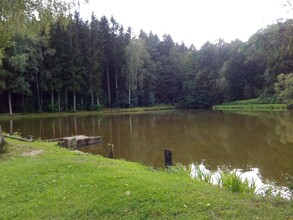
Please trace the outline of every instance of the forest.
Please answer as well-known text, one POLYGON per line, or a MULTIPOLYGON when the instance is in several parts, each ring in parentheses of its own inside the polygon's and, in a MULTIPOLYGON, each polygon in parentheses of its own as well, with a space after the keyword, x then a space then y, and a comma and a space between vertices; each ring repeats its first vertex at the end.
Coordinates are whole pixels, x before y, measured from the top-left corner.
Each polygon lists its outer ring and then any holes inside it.
MULTIPOLYGON (((0 71, 0 113, 26 112, 94 110, 98 110, 104 107, 115 108, 124 108, 140 106, 150 106, 162 104, 172 104, 179 108, 208 108, 213 105, 237 100, 256 99, 261 103, 285 103, 293 99, 293 26, 293 20, 279 21, 258 31, 246 43, 236 39, 228 43, 221 39, 214 42, 207 42, 200 48, 174 42, 171 35, 167 34, 161 37, 152 32, 147 33, 142 30, 138 36, 133 35, 131 27, 125 28, 114 19, 105 17, 97 18, 93 13, 90 20, 83 20, 78 11, 61 19, 55 19, 48 28, 40 29, 33 34, 25 31, 14 30, 11 35, 11 43, 2 48, 0 71)), ((0 29, 2 36, 4 32, 0 29)))

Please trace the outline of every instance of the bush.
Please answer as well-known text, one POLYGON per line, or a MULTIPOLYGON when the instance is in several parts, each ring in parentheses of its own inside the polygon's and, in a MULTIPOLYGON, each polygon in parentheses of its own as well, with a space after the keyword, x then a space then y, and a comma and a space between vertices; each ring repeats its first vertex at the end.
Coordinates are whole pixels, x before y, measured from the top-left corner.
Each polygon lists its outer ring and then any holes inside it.
POLYGON ((275 96, 265 95, 261 95, 261 96, 255 99, 243 100, 238 100, 230 102, 225 102, 222 104, 227 105, 243 105, 260 104, 281 104, 282 102, 275 96))
POLYGON ((49 111, 52 112, 59 112, 59 104, 57 103, 58 104, 50 105, 49 106, 49 111))
POLYGON ((101 105, 95 105, 94 108, 95 111, 101 111, 105 108, 101 105))

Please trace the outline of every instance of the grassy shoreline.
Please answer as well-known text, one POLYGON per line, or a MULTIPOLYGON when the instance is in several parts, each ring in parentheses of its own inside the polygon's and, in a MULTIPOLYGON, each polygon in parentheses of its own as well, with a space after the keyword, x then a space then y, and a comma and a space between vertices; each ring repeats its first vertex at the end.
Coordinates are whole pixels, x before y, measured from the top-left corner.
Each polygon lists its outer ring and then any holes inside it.
POLYGON ((217 110, 232 111, 283 111, 287 110, 287 105, 285 104, 221 104, 223 105, 219 105, 213 106, 213 110, 217 110))
POLYGON ((114 114, 135 113, 141 113, 157 111, 161 111, 174 110, 175 108, 174 106, 170 105, 158 105, 160 106, 145 107, 125 108, 121 108, 105 109, 101 111, 87 111, 67 112, 54 112, 34 113, 16 113, 12 115, 6 114, 0 114, 0 120, 10 119, 31 118, 40 118, 59 117, 74 116, 93 115, 114 114))
POLYGON ((266 198, 240 194, 234 194, 224 189, 203 182, 192 180, 187 173, 178 169, 173 169, 169 171, 158 170, 135 163, 121 160, 114 160, 77 152, 73 152, 57 147, 55 143, 45 143, 39 142, 27 143, 8 139, 9 145, 7 152, 0 156, 0 219, 141 219, 268 219, 293 219, 293 206, 292 202, 277 198, 266 198))

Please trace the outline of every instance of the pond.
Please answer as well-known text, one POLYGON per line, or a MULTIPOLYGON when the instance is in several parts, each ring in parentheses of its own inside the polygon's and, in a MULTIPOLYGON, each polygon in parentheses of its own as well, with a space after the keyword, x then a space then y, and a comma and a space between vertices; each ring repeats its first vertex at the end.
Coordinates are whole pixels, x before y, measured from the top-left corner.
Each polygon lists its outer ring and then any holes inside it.
POLYGON ((114 144, 115 157, 137 162, 154 167, 164 167, 164 149, 173 149, 173 161, 186 165, 193 163, 199 164, 203 162, 209 170, 217 170, 218 168, 239 169, 246 171, 257 168, 260 172, 263 180, 273 182, 279 185, 287 185, 293 175, 293 111, 282 112, 246 113, 246 114, 200 110, 196 111, 176 111, 155 112, 140 114, 124 114, 102 115, 76 116, 53 118, 21 119, 17 120, 0 120, 4 132, 20 132, 23 136, 34 135, 36 139, 48 139, 81 134, 91 136, 102 136, 102 144, 78 148, 78 150, 108 156, 107 143, 114 144))

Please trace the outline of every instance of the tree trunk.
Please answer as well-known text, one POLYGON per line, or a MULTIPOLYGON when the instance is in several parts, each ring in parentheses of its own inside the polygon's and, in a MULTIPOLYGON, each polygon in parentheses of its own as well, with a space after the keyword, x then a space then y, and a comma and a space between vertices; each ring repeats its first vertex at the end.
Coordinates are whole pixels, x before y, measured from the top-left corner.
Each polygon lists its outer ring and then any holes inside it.
POLYGON ((73 107, 74 113, 76 110, 76 94, 74 90, 73 92, 73 107))
POLYGON ((130 98, 131 94, 130 90, 130 86, 129 84, 128 91, 128 106, 130 109, 131 105, 131 96, 130 98))
POLYGON ((12 109, 11 95, 11 91, 9 89, 8 93, 8 97, 9 107, 9 114, 12 115, 13 114, 12 109))
POLYGON ((13 135, 13 121, 14 120, 10 119, 10 135, 13 135))
POLYGON ((66 111, 68 111, 68 98, 67 89, 65 89, 65 101, 66 107, 66 111))
POLYGON ((40 95, 39 82, 38 77, 38 73, 36 73, 35 78, 36 78, 36 82, 37 94, 38 100, 39 112, 42 112, 41 99, 40 95))
POLYGON ((51 105, 53 108, 54 104, 54 93, 52 89, 51 91, 51 105))
POLYGON ((22 102, 23 112, 26 112, 25 104, 24 95, 22 92, 22 102))
POLYGON ((97 105, 100 105, 100 100, 98 96, 97 97, 97 105))
POLYGON ((4 100, 3 93, 1 93, 1 111, 4 112, 4 100))
POLYGON ((58 109, 60 113, 61 111, 61 102, 60 91, 58 91, 58 109))
POLYGON ((91 95, 91 106, 93 110, 94 108, 94 95, 92 90, 91 95))
POLYGON ((42 113, 43 101, 43 97, 42 90, 40 91, 41 105, 41 111, 42 113))
POLYGON ((81 98, 81 105, 82 109, 84 105, 84 101, 82 96, 81 98))
POLYGON ((109 106, 111 109, 112 105, 111 100, 111 96, 110 81, 109 71, 108 60, 107 62, 106 68, 107 74, 107 80, 108 94, 108 98, 109 106))
POLYGON ((117 78, 116 63, 115 66, 115 88, 116 96, 116 100, 119 100, 118 87, 118 78, 117 80, 118 76, 117 78))

